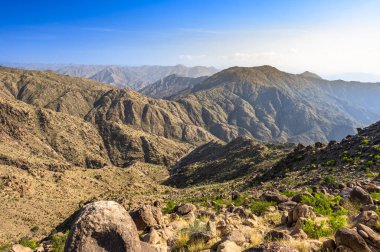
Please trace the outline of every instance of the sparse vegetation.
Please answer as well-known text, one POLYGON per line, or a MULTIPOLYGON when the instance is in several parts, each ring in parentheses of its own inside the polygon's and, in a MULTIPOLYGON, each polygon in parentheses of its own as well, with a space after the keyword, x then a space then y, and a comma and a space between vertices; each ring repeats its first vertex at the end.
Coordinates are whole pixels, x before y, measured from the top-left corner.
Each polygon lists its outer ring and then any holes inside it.
POLYGON ((346 216, 330 216, 327 221, 323 220, 319 221, 308 219, 305 220, 301 225, 303 230, 307 233, 309 237, 314 239, 318 239, 322 237, 326 237, 330 236, 336 232, 339 229, 345 226, 346 224, 346 216))
POLYGON ((35 249, 38 247, 38 243, 34 240, 28 237, 24 237, 20 239, 18 243, 23 246, 28 247, 34 250, 35 249))
POLYGON ((266 201, 260 200, 256 200, 252 202, 249 207, 252 212, 253 213, 260 216, 264 213, 269 209, 269 207, 273 206, 276 204, 273 202, 266 201))
POLYGON ((302 196, 301 201, 301 202, 306 204, 312 206, 315 213, 327 216, 328 215, 330 215, 334 213, 343 213, 346 211, 345 210, 341 208, 338 212, 333 210, 333 206, 337 206, 341 197, 339 196, 335 196, 331 198, 330 198, 325 195, 321 193, 317 193, 313 196, 302 196))
POLYGON ((52 237, 52 248, 54 252, 63 252, 64 250, 65 243, 68 237, 69 233, 69 231, 66 231, 64 234, 59 236, 60 235, 54 234, 52 237))
POLYGON ((175 205, 174 201, 173 200, 169 200, 168 202, 167 200, 166 207, 162 209, 163 213, 168 214, 172 213, 174 211, 175 205))

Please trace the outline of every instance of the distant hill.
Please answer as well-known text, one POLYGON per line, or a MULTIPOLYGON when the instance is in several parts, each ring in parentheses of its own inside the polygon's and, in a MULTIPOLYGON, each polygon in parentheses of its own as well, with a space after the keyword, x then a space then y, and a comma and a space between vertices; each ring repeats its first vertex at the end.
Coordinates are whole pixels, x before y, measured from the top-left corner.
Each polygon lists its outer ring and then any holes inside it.
POLYGON ((187 67, 183 65, 167 66, 160 66, 156 65, 148 66, 131 66, 133 67, 116 65, 83 65, 67 64, 69 65, 61 64, 5 64, 6 66, 21 68, 29 70, 51 70, 63 74, 75 77, 82 77, 113 85, 120 88, 131 88, 135 90, 138 90, 161 79, 174 74, 178 76, 195 78, 203 76, 209 76, 219 71, 213 67, 196 66, 192 67, 187 67))

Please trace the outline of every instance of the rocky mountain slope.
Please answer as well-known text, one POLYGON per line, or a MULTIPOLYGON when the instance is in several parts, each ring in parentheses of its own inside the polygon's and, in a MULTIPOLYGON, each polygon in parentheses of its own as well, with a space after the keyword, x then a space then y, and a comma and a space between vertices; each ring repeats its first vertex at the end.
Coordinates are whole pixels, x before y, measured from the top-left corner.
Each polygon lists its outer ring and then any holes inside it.
MULTIPOLYGON (((42 134, 39 140, 45 139, 50 147, 56 152, 60 151, 59 145, 63 145, 62 150, 64 156, 81 159, 81 165, 87 162, 96 167, 103 167, 106 159, 113 164, 119 166, 125 166, 136 160, 168 165, 173 163, 190 149, 191 145, 178 140, 208 141, 215 138, 201 128, 183 123, 168 111, 154 106, 150 108, 149 99, 132 91, 120 90, 85 79, 68 77, 51 72, 41 72, 25 71, 6 68, 2 68, 0 72, 0 81, 2 101, 4 122, 6 124, 2 131, 13 131, 19 128, 24 131, 21 121, 31 125, 29 132, 38 132, 42 134), (108 114, 102 114, 100 107, 108 106, 110 103, 100 103, 99 107, 95 106, 97 100, 106 99, 112 92, 116 93, 120 92, 130 98, 122 101, 130 104, 131 111, 140 111, 136 114, 125 113, 130 118, 138 116, 138 121, 121 120, 117 115, 115 120, 105 118, 112 115, 111 109, 107 107, 108 114), (152 115, 171 118, 177 125, 172 125, 171 121, 161 120, 162 128, 158 128, 159 122, 152 119, 152 115), (101 159, 79 154, 93 149, 92 153, 96 156, 101 154, 100 149, 107 154, 101 159), (152 134, 153 122, 156 126, 157 134, 152 134), (85 118, 94 124, 85 123, 85 118), (26 116, 31 113, 30 120, 26 116), (62 130, 68 131, 65 135, 62 130), (137 108, 131 105, 135 103, 137 108), (92 149, 91 145, 97 146, 92 149)), ((78 164, 69 158, 68 161, 74 165, 78 164)), ((29 142, 21 138, 20 142, 24 144, 29 142)))
POLYGON ((196 78, 187 77, 183 77, 173 74, 162 79, 141 89, 139 92, 149 97, 156 98, 169 98, 172 96, 184 91, 184 90, 191 89, 196 85, 197 85, 204 81, 208 77, 204 76, 196 78))
POLYGON ((264 172, 291 151, 295 146, 291 144, 265 144, 251 139, 237 138, 226 144, 215 142, 211 142, 207 144, 200 146, 184 157, 170 170, 170 177, 166 183, 170 185, 174 185, 178 187, 211 183, 224 182, 250 175, 258 175, 264 172))
POLYGON ((312 146, 304 146, 300 145, 292 152, 270 169, 260 178, 268 181, 272 181, 286 177, 293 177, 302 178, 299 182, 302 184, 325 184, 332 187, 337 187, 339 183, 346 182, 356 178, 357 180, 371 178, 379 179, 380 165, 380 121, 363 129, 359 129, 358 135, 348 136, 340 142, 333 141, 326 145, 318 143, 312 146))
POLYGON ((189 94, 182 95, 172 98, 188 108, 189 113, 196 115, 202 115, 200 124, 210 132, 224 141, 228 141, 239 136, 246 136, 265 141, 294 142, 312 143, 317 141, 326 142, 333 139, 341 139, 348 134, 353 134, 358 126, 378 120, 380 116, 379 106, 375 97, 380 94, 380 84, 363 83, 331 82, 308 76, 289 74, 268 66, 248 68, 235 67, 220 72, 207 79, 202 83, 193 88, 189 94))

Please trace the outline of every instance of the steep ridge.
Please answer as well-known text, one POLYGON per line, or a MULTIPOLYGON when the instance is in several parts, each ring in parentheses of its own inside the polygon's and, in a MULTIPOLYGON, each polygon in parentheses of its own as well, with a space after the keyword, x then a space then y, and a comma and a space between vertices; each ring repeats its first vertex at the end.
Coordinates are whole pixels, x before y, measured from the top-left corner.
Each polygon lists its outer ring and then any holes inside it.
MULTIPOLYGON (((164 134, 158 135, 149 134, 149 130, 154 128, 153 124, 158 122, 147 122, 146 131, 140 125, 128 126, 126 121, 108 121, 99 119, 92 124, 85 124, 82 117, 93 110, 94 103, 108 92, 122 92, 126 94, 132 92, 129 96, 132 101, 144 97, 132 91, 114 89, 110 86, 99 84, 93 81, 77 78, 68 77, 51 72, 45 72, 25 71, 6 68, 2 68, 0 72, 0 84, 1 88, 0 95, 4 100, 4 104, 14 109, 23 106, 28 110, 37 111, 39 116, 30 124, 31 131, 37 130, 40 126, 37 122, 47 120, 52 129, 48 126, 46 134, 53 137, 46 148, 58 149, 63 140, 65 140, 62 152, 63 157, 59 159, 74 165, 89 167, 103 167, 106 163, 124 167, 137 160, 158 164, 171 165, 181 156, 189 151, 192 145, 167 139, 164 134), (78 151, 87 148, 91 149, 93 145, 101 144, 102 158, 90 158, 86 162, 87 155, 77 153, 78 151), (78 149, 67 147, 71 144, 75 145, 79 141, 78 149), (16 98, 34 106, 28 106, 21 102, 16 102, 16 98), (58 134, 68 131, 64 139, 58 134), (89 132, 93 138, 86 135, 84 131, 89 132), (63 113, 54 113, 53 111, 61 112, 63 113)), ((197 140, 202 141, 215 138, 201 128, 199 133, 197 127, 183 125, 184 131, 172 136, 181 138, 191 139, 185 134, 194 135, 197 140)), ((19 124, 9 124, 7 130, 24 127, 19 124)), ((23 113, 16 114, 14 121, 22 120, 23 113)), ((149 103, 149 99, 145 97, 145 103, 149 103)), ((162 122, 163 127, 167 127, 166 122, 162 122)), ((138 102, 140 106, 146 106, 138 102)), ((166 115, 165 110, 161 113, 166 115)))
MULTIPOLYGON (((264 141, 293 142, 312 143, 317 141, 326 142, 332 139, 342 139, 345 135, 354 133, 356 127, 377 120, 380 116, 380 106, 377 106, 375 95, 380 95, 380 84, 366 84, 353 86, 349 83, 342 83, 339 87, 335 83, 312 77, 307 77, 285 73, 268 66, 250 68, 234 67, 218 73, 207 79, 201 84, 193 88, 190 94, 172 98, 187 107, 190 114, 202 115, 200 124, 216 136, 225 141, 229 141, 238 136, 248 136, 264 141), (371 96, 367 97, 370 101, 355 104, 349 101, 353 92, 346 96, 339 97, 339 90, 358 90, 371 85, 371 96), (372 103, 372 108, 366 105, 372 103)), ((358 93, 364 102, 367 92, 362 91, 358 93)))
POLYGON ((247 175, 258 175, 262 173, 277 161, 282 158, 295 147, 291 144, 265 144, 251 139, 237 138, 227 144, 217 142, 213 142, 200 146, 184 157, 170 170, 170 177, 165 183, 179 187, 186 187, 191 185, 195 185, 211 183, 218 183, 241 178, 247 175))
POLYGON ((112 121, 121 124, 129 125, 135 129, 139 129, 154 135, 177 140, 184 141, 189 143, 198 144, 217 139, 201 127, 195 125, 196 121, 189 116, 185 108, 178 103, 162 100, 158 100, 150 99, 136 92, 129 90, 119 90, 113 89, 106 93, 95 105, 85 118, 86 120, 94 123, 100 125, 107 121, 112 121))
POLYGON ((184 90, 193 88, 195 85, 199 84, 204 81, 208 77, 204 76, 196 78, 186 77, 182 77, 174 74, 166 77, 162 79, 139 90, 139 92, 149 97, 156 98, 168 98, 179 93, 184 91, 184 90))
POLYGON ((115 165, 121 167, 127 166, 136 161, 140 161, 155 164, 172 165, 183 155, 189 151, 191 145, 174 141, 161 137, 148 134, 142 131, 136 130, 125 125, 109 122, 103 124, 100 128, 79 118, 62 113, 58 113, 48 109, 37 108, 16 100, 0 98, 0 117, 1 135, 0 144, 1 148, 0 163, 17 166, 22 168, 43 167, 52 170, 66 169, 75 166, 90 168, 101 168, 107 165, 115 165))
POLYGON ((333 187, 338 185, 338 183, 345 182, 359 178, 379 178, 380 166, 380 121, 364 129, 358 129, 358 134, 351 136, 350 134, 340 142, 331 141, 327 146, 319 143, 307 147, 300 145, 296 148, 283 159, 265 173, 259 180, 270 181, 287 177, 295 177, 299 178, 299 183, 304 184, 325 184, 333 187))
POLYGON ((0 163, 10 165, 14 165, 23 169, 42 167, 51 170, 62 170, 70 168, 72 166, 78 166, 90 168, 99 168, 111 164, 102 140, 95 127, 91 124, 85 122, 79 118, 70 116, 63 113, 57 113, 50 110, 36 108, 16 100, 6 99, 0 97, 0 144, 1 148, 0 159, 0 163))

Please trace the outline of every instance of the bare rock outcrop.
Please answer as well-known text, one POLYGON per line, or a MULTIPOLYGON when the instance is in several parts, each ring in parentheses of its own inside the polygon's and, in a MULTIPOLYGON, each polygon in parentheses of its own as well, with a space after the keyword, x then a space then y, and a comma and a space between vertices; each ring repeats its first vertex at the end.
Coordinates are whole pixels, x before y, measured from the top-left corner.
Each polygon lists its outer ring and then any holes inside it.
POLYGON ((71 230, 65 246, 65 252, 80 252, 97 251, 102 252, 115 251, 129 251, 138 252, 142 251, 141 246, 136 227, 132 219, 126 210, 118 203, 111 201, 100 201, 92 203, 86 205, 81 211, 71 230))

